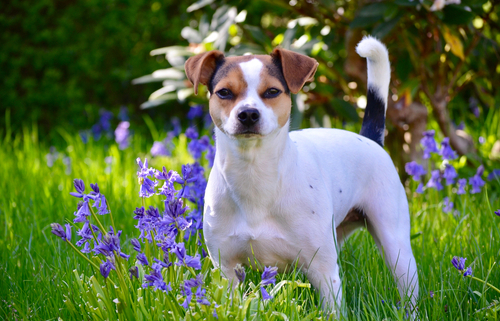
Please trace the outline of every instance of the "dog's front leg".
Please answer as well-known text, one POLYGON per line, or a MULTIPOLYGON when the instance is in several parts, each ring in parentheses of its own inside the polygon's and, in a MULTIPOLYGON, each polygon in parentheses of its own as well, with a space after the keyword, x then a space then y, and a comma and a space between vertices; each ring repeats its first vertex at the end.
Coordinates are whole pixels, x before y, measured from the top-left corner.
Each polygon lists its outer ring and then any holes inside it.
POLYGON ((307 278, 315 289, 319 290, 322 303, 322 307, 325 312, 332 312, 337 318, 340 315, 342 298, 342 291, 341 280, 339 274, 339 267, 337 263, 338 255, 335 247, 328 246, 328 249, 319 249, 306 271, 307 278))

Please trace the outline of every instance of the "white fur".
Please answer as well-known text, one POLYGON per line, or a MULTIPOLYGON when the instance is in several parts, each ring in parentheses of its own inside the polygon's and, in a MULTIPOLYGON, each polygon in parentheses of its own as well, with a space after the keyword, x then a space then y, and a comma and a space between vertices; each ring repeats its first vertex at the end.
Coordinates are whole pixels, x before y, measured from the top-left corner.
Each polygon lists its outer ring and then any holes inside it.
MULTIPOLYGON (((216 128, 216 156, 206 189, 204 217, 204 234, 209 253, 215 265, 220 266, 227 277, 236 282, 234 268, 237 263, 255 265, 255 259, 263 266, 276 266, 282 271, 297 261, 314 287, 320 291, 326 309, 340 307, 342 294, 338 263, 337 240, 340 244, 357 225, 341 225, 349 211, 355 208, 363 210, 367 218, 367 227, 385 256, 389 268, 393 271, 402 297, 409 296, 413 305, 418 294, 418 282, 416 266, 410 243, 410 222, 406 194, 390 157, 380 146, 371 140, 354 133, 335 129, 310 129, 288 133, 288 124, 280 128, 273 111, 265 105, 256 93, 262 66, 261 61, 252 60, 241 65, 248 87, 248 93, 244 101, 261 111, 261 120, 267 129, 261 137, 240 138, 226 135, 227 129, 216 128)), ((369 57, 377 59, 377 55, 370 53, 369 57)))
POLYGON ((365 36, 361 42, 359 42, 356 48, 357 53, 362 57, 367 58, 368 80, 368 88, 376 88, 380 98, 386 103, 389 89, 390 77, 391 72, 387 49, 384 44, 383 44, 375 38, 370 36, 365 36))

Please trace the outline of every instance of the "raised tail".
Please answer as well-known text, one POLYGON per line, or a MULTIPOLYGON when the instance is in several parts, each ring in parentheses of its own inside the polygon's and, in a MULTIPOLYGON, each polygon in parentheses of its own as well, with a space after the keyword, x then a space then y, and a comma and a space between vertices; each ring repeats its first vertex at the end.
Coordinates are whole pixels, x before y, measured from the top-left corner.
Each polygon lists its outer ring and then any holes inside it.
POLYGON ((384 143, 385 119, 390 78, 390 66, 387 49, 383 43, 370 36, 363 38, 356 48, 357 53, 362 57, 367 58, 368 79, 367 92, 367 104, 360 134, 376 142, 383 147, 384 143))

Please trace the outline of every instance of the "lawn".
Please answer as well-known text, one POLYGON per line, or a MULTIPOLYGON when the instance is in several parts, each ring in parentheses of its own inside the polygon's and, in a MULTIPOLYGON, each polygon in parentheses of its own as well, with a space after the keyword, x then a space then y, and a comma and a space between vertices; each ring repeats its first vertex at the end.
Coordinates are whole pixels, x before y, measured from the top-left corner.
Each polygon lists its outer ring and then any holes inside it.
MULTIPOLYGON (((135 160, 148 158, 150 167, 177 171, 186 182, 188 174, 181 166, 195 161, 188 151, 188 142, 196 141, 191 133, 175 136, 171 156, 150 157, 150 137, 133 136, 132 145, 122 151, 114 141, 104 139, 83 143, 79 135, 60 130, 59 134, 64 142, 54 149, 38 136, 37 127, 27 127, 11 136, 8 127, 0 142, 0 216, 2 224, 0 242, 0 317, 7 320, 24 319, 184 319, 189 320, 210 319, 229 320, 249 319, 296 320, 329 319, 319 309, 319 297, 296 267, 291 267, 289 273, 277 274, 275 283, 264 287, 272 298, 264 301, 261 278, 263 270, 251 271, 247 268, 245 281, 230 295, 230 286, 204 254, 201 232, 194 229, 194 235, 184 241, 186 252, 182 254, 179 244, 193 226, 183 230, 181 215, 174 216, 177 229, 174 235, 177 244, 166 252, 168 260, 174 264, 161 270, 160 278, 166 283, 143 287, 144 275, 153 276, 152 257, 163 259, 162 250, 153 242, 141 242, 141 250, 151 261, 148 266, 139 264, 130 239, 139 238, 136 208, 154 206, 163 211, 163 194, 141 199, 137 173, 140 169, 135 160), (51 223, 72 224, 72 245, 81 239, 76 233, 84 223, 73 223, 79 199, 69 194, 77 191, 73 185, 75 177, 84 181, 86 194, 91 191, 90 183, 98 183, 101 194, 105 195, 113 214, 98 216, 106 231, 112 225, 121 232, 121 250, 131 257, 127 260, 114 255, 114 268, 106 279, 97 268, 105 259, 104 255, 78 254, 67 242, 51 233, 51 223), (139 278, 128 276, 129 268, 135 265, 139 278), (199 282, 196 286, 188 287, 189 282, 199 282)), ((415 193, 418 183, 411 180, 406 182, 412 222, 412 244, 419 271, 420 295, 417 314, 423 320, 497 320, 496 304, 500 294, 480 280, 500 287, 500 269, 497 263, 500 246, 500 217, 493 213, 500 208, 500 180, 486 180, 486 171, 482 176, 486 183, 479 193, 471 194, 471 187, 462 195, 456 194, 456 187, 446 186, 440 191, 430 188, 419 194, 415 193), (479 280, 464 276, 451 263, 454 256, 467 258, 465 264, 479 280), (454 202, 454 208, 446 214, 444 206, 445 197, 454 202)), ((394 281, 368 232, 363 228, 351 237, 342 250, 340 260, 345 302, 341 319, 356 320, 406 320, 409 311, 400 298, 394 281)), ((461 177, 468 178, 475 174, 478 163, 473 167, 463 157, 452 161, 461 177)), ((498 135, 498 113, 489 118, 487 140, 498 135)), ((204 153, 199 160, 206 172, 197 178, 208 177, 209 165, 204 153)), ((185 215, 195 211, 200 204, 186 200, 190 208, 185 215)), ((440 166, 439 155, 433 155, 431 166, 440 166)), ((175 189, 180 190, 183 184, 175 183, 175 189)), ((159 135, 155 129, 152 136, 159 135)))

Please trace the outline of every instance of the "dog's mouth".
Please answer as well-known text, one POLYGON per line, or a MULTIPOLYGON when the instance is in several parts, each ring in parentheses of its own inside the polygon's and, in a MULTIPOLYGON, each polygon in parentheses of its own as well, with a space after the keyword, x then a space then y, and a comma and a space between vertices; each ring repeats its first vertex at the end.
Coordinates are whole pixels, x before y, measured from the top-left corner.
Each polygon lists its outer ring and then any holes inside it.
POLYGON ((254 130, 246 129, 248 130, 243 130, 236 133, 232 136, 239 138, 253 138, 262 137, 262 134, 254 130))

